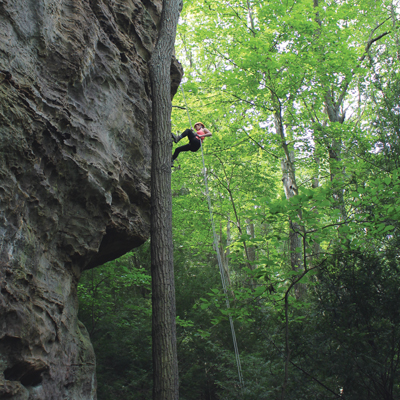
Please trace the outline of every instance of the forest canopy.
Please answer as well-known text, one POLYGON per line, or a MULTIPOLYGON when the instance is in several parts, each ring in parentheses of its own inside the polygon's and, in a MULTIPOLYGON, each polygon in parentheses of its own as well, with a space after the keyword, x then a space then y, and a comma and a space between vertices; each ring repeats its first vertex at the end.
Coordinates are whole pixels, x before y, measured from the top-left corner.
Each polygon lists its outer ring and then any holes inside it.
MULTIPOLYGON (((181 154, 172 172, 173 230, 177 312, 178 355, 181 399, 375 399, 395 399, 400 397, 399 353, 400 349, 400 260, 399 256, 400 184, 400 55, 399 4, 394 1, 358 0, 309 1, 207 1, 185 0, 176 40, 176 55, 184 67, 183 89, 173 99, 172 127, 175 134, 190 128, 185 101, 193 123, 201 120, 214 136, 205 139, 203 146, 210 195, 223 266, 229 284, 230 314, 234 321, 245 386, 239 385, 225 299, 221 286, 205 190, 201 152, 181 154)), ((151 300, 149 243, 117 260, 87 272, 80 283, 80 318, 88 329, 97 355, 98 399, 151 399, 151 300)))

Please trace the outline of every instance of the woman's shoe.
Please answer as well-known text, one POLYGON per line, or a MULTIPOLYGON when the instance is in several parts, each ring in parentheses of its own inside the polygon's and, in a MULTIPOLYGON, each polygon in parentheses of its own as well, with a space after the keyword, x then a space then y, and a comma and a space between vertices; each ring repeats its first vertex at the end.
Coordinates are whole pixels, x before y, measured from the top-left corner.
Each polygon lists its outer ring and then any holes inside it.
POLYGON ((175 143, 178 143, 180 141, 181 137, 180 135, 176 135, 172 133, 171 134, 173 139, 175 143))

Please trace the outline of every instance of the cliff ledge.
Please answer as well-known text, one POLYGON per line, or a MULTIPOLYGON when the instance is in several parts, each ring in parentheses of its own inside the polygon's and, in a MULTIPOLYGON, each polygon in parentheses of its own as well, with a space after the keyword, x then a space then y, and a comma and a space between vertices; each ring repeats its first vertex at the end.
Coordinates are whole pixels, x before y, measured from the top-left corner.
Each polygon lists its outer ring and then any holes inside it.
MULTIPOLYGON (((121 255, 144 242, 149 234, 151 143, 151 104, 148 62, 156 40, 162 0, 0 0, 0 399, 36 399, 96 399, 95 358, 85 327, 78 321, 77 284, 82 271, 94 267, 121 255)), ((172 95, 176 92, 182 73, 179 63, 172 61, 172 95)))

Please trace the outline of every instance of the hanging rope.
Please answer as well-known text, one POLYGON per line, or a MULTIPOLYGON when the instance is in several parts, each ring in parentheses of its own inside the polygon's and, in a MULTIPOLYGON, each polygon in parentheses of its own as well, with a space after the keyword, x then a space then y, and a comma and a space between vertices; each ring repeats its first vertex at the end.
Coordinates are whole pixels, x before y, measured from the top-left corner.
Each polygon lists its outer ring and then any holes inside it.
POLYGON ((191 125, 191 120, 189 110, 187 106, 186 100, 184 92, 183 86, 180 86, 181 88, 182 93, 185 105, 185 108, 187 112, 190 127, 193 131, 192 123, 191 125))
MULTIPOLYGON (((244 384, 241 365, 239 353, 233 321, 230 311, 230 304, 227 289, 227 278, 224 270, 220 253, 213 215, 212 206, 209 192, 207 176, 207 172, 205 162, 203 150, 202 141, 201 141, 201 150, 203 166, 204 182, 205 182, 206 194, 208 202, 208 205, 212 227, 214 242, 214 247, 217 254, 217 258, 221 279, 222 284, 225 296, 226 303, 226 307, 228 311, 229 319, 231 330, 235 354, 236 362, 238 371, 239 383, 243 390, 244 384)), ((192 129, 189 111, 186 102, 183 86, 181 86, 181 89, 185 104, 189 120, 189 124, 192 129)))

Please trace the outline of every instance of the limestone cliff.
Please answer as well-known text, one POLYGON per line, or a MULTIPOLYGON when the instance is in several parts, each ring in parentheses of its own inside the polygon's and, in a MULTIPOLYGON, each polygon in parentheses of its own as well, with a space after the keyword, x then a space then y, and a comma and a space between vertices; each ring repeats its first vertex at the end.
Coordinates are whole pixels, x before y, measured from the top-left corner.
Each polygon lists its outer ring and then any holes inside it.
MULTIPOLYGON (((0 0, 0 399, 96 399, 95 358, 85 327, 77 320, 78 307, 76 289, 81 272, 119 256, 144 242, 149 235, 151 140, 151 97, 147 63, 155 43, 162 4, 160 0, 0 0)), ((173 76, 172 95, 176 91, 182 72, 178 63, 173 60, 171 69, 173 76)))

